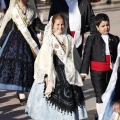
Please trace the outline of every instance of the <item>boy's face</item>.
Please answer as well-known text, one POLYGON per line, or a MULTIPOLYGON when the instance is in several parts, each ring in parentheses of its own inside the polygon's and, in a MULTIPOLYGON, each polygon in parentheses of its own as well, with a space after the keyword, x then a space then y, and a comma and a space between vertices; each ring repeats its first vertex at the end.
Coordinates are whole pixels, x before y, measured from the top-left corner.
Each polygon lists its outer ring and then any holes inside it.
POLYGON ((108 34, 110 30, 110 26, 108 21, 102 21, 99 26, 96 26, 98 31, 102 34, 104 35, 108 34))
POLYGON ((62 33, 64 29, 65 26, 64 23, 63 19, 56 19, 54 24, 53 27, 53 32, 58 35, 62 33))

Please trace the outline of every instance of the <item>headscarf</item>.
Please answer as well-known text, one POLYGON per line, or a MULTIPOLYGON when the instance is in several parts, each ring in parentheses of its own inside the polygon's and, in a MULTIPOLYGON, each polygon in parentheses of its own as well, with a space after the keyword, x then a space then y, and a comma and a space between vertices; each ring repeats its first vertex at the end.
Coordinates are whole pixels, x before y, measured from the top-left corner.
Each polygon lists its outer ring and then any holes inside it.
MULTIPOLYGON (((7 24, 10 20, 11 19, 11 15, 13 8, 16 4, 18 0, 10 0, 9 8, 8 9, 3 19, 2 24, 0 30, 0 37, 1 37, 5 28, 7 24)), ((34 0, 29 0, 27 4, 30 5, 37 13, 39 17, 39 14, 35 5, 34 0)))
MULTIPOLYGON (((53 32, 52 28, 53 30, 52 26, 52 22, 53 16, 51 16, 50 20, 46 26, 44 32, 44 36, 51 36, 53 32)), ((66 20, 65 22, 65 27, 62 33, 63 34, 67 34, 67 28, 68 26, 66 20)))

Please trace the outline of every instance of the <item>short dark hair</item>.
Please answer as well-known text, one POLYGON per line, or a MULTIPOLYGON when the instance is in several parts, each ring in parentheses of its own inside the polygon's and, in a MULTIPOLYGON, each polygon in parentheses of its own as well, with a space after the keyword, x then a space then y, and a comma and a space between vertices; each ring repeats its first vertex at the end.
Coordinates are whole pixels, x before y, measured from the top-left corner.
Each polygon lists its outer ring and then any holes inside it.
POLYGON ((99 26, 102 21, 108 21, 109 23, 109 18, 107 14, 103 13, 100 13, 96 15, 95 18, 95 22, 96 26, 99 26))

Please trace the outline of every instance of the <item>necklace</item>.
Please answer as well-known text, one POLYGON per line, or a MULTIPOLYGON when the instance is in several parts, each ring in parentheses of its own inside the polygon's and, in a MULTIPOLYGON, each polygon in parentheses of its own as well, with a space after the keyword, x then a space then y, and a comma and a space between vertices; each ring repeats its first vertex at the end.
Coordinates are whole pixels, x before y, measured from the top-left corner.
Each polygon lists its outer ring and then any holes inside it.
MULTIPOLYGON (((53 33, 54 36, 57 40, 61 46, 65 53, 66 49, 66 47, 62 39, 62 42, 58 37, 58 36, 57 36, 54 34, 53 33)), ((59 36, 59 37, 60 37, 61 36, 59 36)))
POLYGON ((57 35, 53 34, 57 40, 58 40, 61 45, 65 45, 64 44, 63 40, 60 35, 57 35))

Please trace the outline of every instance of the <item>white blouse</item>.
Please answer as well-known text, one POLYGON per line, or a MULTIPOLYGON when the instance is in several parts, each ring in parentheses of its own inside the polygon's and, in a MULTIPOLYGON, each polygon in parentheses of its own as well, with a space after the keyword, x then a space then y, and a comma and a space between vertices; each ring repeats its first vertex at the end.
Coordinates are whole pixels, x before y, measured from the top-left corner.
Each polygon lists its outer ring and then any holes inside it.
POLYGON ((105 49, 106 51, 106 55, 110 55, 109 45, 108 38, 109 40, 109 36, 107 35, 101 35, 101 36, 103 39, 106 45, 105 49))

